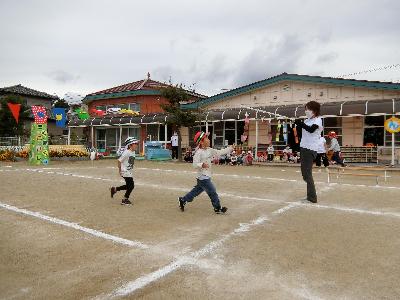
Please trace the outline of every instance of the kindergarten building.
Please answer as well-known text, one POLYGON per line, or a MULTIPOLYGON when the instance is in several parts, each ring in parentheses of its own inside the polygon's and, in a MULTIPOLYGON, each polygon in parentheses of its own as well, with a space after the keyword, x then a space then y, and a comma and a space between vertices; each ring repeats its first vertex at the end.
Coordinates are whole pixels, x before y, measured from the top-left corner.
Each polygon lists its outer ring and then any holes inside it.
MULTIPOLYGON (((168 118, 160 105, 168 103, 166 99, 161 95, 161 90, 170 85, 150 79, 150 74, 148 74, 146 79, 141 80, 115 87, 110 88, 89 94, 83 99, 83 103, 87 105, 90 117, 84 120, 77 118, 70 119, 68 126, 72 131, 81 128, 85 128, 88 133, 89 146, 94 147, 106 155, 113 155, 129 135, 135 137, 140 141, 139 146, 139 152, 143 152, 145 141, 161 141, 167 146, 170 140, 172 133, 172 126, 164 125, 168 118)), ((186 91, 191 96, 191 101, 195 101, 207 97, 190 91, 186 91)))
MULTIPOLYGON (((201 115, 198 125, 191 128, 181 128, 182 140, 182 147, 193 146, 192 140, 197 129, 211 132, 211 146, 218 148, 235 143, 260 155, 266 150, 267 145, 272 143, 279 152, 288 144, 294 149, 298 149, 299 144, 294 134, 292 121, 297 118, 304 118, 304 104, 312 100, 320 102, 325 136, 330 131, 336 132, 347 162, 376 162, 390 154, 391 135, 384 130, 384 121, 393 115, 400 115, 400 83, 346 79, 283 73, 279 75, 233 89, 229 91, 209 97, 189 92, 192 97, 192 102, 181 106, 185 109, 194 110, 201 115)), ((146 79, 90 94, 85 97, 84 102, 88 105, 91 116, 86 120, 70 119, 69 128, 84 127, 90 130, 91 145, 108 153, 114 153, 127 136, 136 136, 140 141, 140 151, 142 151, 144 141, 155 140, 167 144, 172 133, 170 127, 163 125, 168 118, 159 105, 167 101, 161 97, 160 90, 169 85, 151 80, 149 75, 146 79), (133 115, 111 113, 116 109, 129 110, 138 113, 133 115), (104 111, 97 116, 95 111, 104 111)), ((400 135, 396 134, 394 142, 400 157, 400 135)))
MULTIPOLYGON (((184 144, 189 144, 194 131, 201 128, 210 132, 212 145, 218 148, 231 143, 242 144, 245 139, 244 144, 253 149, 255 153, 263 152, 268 144, 274 144, 276 149, 281 150, 288 144, 295 149, 299 147, 294 138, 292 120, 298 118, 305 118, 304 105, 309 101, 314 100, 321 103, 321 112, 323 119, 324 135, 333 130, 338 134, 338 138, 348 162, 376 162, 379 155, 384 156, 390 153, 391 141, 391 134, 385 132, 384 121, 391 116, 400 114, 400 83, 344 79, 283 73, 279 75, 244 86, 183 106, 186 109, 195 109, 203 111, 203 118, 197 129, 193 128, 184 144), (245 119, 250 120, 245 127, 245 119)), ((395 145, 399 154, 400 140, 400 135, 396 134, 395 145)))

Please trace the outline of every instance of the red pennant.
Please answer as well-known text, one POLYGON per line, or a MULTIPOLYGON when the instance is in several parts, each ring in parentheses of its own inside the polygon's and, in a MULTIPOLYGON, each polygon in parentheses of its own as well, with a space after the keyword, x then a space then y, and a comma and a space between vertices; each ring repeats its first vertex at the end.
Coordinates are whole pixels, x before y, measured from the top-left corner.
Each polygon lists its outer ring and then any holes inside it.
POLYGON ((11 111, 11 112, 14 117, 16 121, 17 124, 19 120, 19 116, 21 105, 22 104, 9 103, 7 103, 8 106, 11 111))

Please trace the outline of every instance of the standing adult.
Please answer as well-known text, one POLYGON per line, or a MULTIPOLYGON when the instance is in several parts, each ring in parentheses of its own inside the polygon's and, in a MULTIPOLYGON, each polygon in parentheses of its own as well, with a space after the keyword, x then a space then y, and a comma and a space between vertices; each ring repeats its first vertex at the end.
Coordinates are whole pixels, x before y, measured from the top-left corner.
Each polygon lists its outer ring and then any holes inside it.
POLYGON ((179 139, 178 135, 176 131, 175 130, 171 138, 172 155, 172 159, 178 159, 178 145, 179 139))
POLYGON ((317 203, 317 196, 316 192, 313 178, 312 171, 313 164, 317 156, 318 148, 320 143, 319 142, 322 130, 322 121, 320 117, 320 104, 315 101, 309 101, 305 106, 305 113, 307 118, 303 122, 299 120, 295 121, 296 126, 302 129, 302 136, 300 144, 301 170, 303 179, 307 184, 307 200, 313 203, 317 203))

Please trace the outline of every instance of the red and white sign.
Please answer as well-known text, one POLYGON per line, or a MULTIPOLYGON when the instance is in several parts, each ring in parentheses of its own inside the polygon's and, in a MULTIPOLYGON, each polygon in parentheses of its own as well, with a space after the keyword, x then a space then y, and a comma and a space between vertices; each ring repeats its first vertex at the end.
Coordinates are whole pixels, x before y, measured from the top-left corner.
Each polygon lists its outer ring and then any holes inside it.
POLYGON ((35 123, 39 124, 43 124, 47 123, 47 119, 46 108, 42 106, 33 106, 31 107, 32 111, 33 115, 34 115, 35 123))

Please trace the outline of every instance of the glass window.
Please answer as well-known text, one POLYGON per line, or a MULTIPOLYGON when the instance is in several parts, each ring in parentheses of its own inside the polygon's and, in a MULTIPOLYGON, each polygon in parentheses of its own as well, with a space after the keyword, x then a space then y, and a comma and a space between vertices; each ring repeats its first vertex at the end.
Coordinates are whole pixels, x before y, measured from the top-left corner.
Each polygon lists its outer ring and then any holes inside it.
POLYGON ((116 107, 118 107, 122 109, 129 109, 129 104, 125 103, 124 104, 120 104, 116 107))
POLYGON ((158 141, 159 139, 159 125, 157 124, 148 124, 147 127, 147 139, 145 140, 158 141))
POLYGON ((364 141, 363 139, 364 144, 372 144, 380 146, 384 145, 384 132, 385 134, 384 125, 385 117, 383 116, 366 116, 364 119, 364 141))
POLYGON ((327 118, 323 118, 323 121, 324 127, 334 127, 332 128, 342 127, 342 118, 336 117, 329 117, 327 118))
POLYGON ((367 116, 364 118, 365 122, 364 120, 365 127, 374 126, 374 127, 377 126, 383 127, 384 126, 385 118, 384 116, 367 116))
POLYGON ((243 135, 244 131, 244 121, 237 121, 237 139, 236 144, 242 144, 241 137, 243 135))
POLYGON ((225 130, 230 129, 236 130, 235 129, 235 121, 225 121, 225 130))
POLYGON ((129 105, 129 109, 130 109, 134 111, 140 112, 140 104, 136 103, 130 103, 129 105))
POLYGON ((106 129, 106 144, 107 148, 110 147, 114 148, 115 147, 118 145, 116 136, 117 138, 116 132, 117 134, 117 129, 113 129, 114 128, 110 129, 106 129))
POLYGON ((382 127, 370 127, 364 129, 364 139, 363 141, 364 145, 367 144, 380 145, 380 146, 384 144, 384 128, 382 127))
POLYGON ((96 148, 100 150, 105 151, 106 145, 106 139, 105 141, 106 135, 106 130, 104 129, 96 129, 96 148))
POLYGON ((133 127, 129 128, 129 135, 130 137, 134 137, 139 140, 140 140, 140 127, 133 127))

